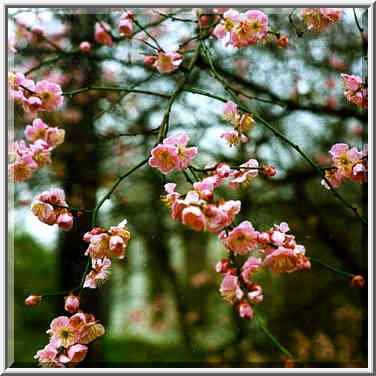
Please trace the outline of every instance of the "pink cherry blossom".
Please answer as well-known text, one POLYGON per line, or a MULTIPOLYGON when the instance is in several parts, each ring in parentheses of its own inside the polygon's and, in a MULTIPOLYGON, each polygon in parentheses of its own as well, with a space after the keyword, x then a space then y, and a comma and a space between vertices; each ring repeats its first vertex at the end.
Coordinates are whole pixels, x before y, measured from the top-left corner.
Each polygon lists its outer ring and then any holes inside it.
POLYGON ((186 147, 190 139, 187 134, 182 132, 176 135, 168 137, 163 141, 163 145, 173 145, 177 149, 178 159, 178 164, 177 168, 180 170, 183 170, 189 167, 192 159, 196 157, 197 153, 197 147, 186 147))
POLYGON ((271 270, 275 273, 289 273, 298 269, 296 265, 297 261, 297 255, 293 250, 282 247, 279 247, 270 254, 264 259, 263 264, 271 267, 271 270))
POLYGON ((48 127, 40 118, 34 120, 32 125, 27 125, 24 132, 25 136, 28 141, 33 142, 39 139, 45 140, 46 132, 48 128, 48 127))
POLYGON ((91 288, 93 289, 104 283, 104 282, 109 276, 111 272, 110 268, 111 266, 111 262, 109 258, 97 259, 92 258, 92 270, 86 275, 85 280, 83 287, 86 288, 91 288))
POLYGON ((236 47, 241 48, 258 43, 258 42, 265 43, 267 35, 268 25, 268 18, 262 11, 252 10, 240 14, 238 18, 234 15, 231 20, 228 16, 231 10, 224 14, 225 20, 225 29, 230 30, 230 39, 228 43, 236 47))
POLYGON ((109 242, 109 248, 113 257, 117 257, 118 259, 122 259, 125 257, 126 243, 122 237, 120 236, 114 235, 116 236, 111 236, 109 242))
POLYGON ((91 236, 90 240, 90 244, 85 253, 85 255, 89 255, 90 253, 90 257, 94 259, 98 258, 109 257, 111 256, 111 252, 109 246, 110 235, 106 233, 102 233, 100 234, 91 236))
POLYGON ((51 328, 46 333, 52 336, 50 340, 52 344, 58 348, 62 346, 66 348, 76 343, 77 339, 77 334, 74 329, 70 326, 69 322, 69 318, 65 316, 61 316, 51 321, 51 328))
POLYGON ((45 137, 45 141, 47 142, 48 146, 54 148, 59 145, 63 143, 65 138, 65 130, 60 128, 55 127, 53 128, 49 127, 46 132, 45 137))
POLYGON ((229 188, 233 188, 234 189, 238 188, 239 184, 246 185, 248 184, 248 180, 251 178, 256 177, 258 174, 258 165, 259 167, 258 161, 254 159, 250 159, 250 160, 240 166, 240 169, 235 171, 230 174, 230 179, 229 188))
POLYGON ((160 73, 170 73, 178 69, 183 60, 183 56, 176 52, 160 52, 158 55, 154 65, 160 73))
POLYGON ((62 90, 60 86, 54 83, 50 82, 46 80, 44 80, 37 83, 35 87, 35 91, 39 98, 41 99, 42 103, 39 109, 41 111, 53 111, 59 107, 63 104, 64 98, 62 94, 62 90))
POLYGON ((36 200, 34 200, 31 206, 31 209, 34 215, 37 216, 40 221, 49 225, 52 225, 56 223, 56 215, 52 206, 43 202, 36 200))
POLYGON ((227 273, 224 277, 224 278, 220 286, 220 292, 223 298, 231 304, 234 304, 236 300, 240 300, 244 295, 239 285, 238 278, 237 276, 234 276, 229 273, 227 273))
POLYGON ((368 89, 364 85, 361 78, 355 75, 340 74, 344 81, 344 95, 348 101, 353 103, 360 107, 367 109, 368 107, 368 89))
POLYGON ((182 222, 187 225, 191 227, 192 229, 197 231, 201 231, 205 229, 205 217, 202 212, 198 207, 192 206, 190 206, 182 210, 182 222))
POLYGON ((41 367, 64 367, 63 365, 59 364, 59 363, 56 358, 56 357, 58 353, 57 348, 51 343, 50 343, 46 345, 44 349, 38 351, 36 355, 35 354, 34 359, 38 359, 39 363, 41 367))
POLYGON ((238 125, 238 122, 240 118, 240 116, 237 109, 237 104, 231 101, 227 101, 223 108, 224 117, 223 115, 224 120, 231 122, 234 126, 238 125))
POLYGON ((232 250, 236 254, 246 254, 258 246, 258 236, 259 232, 255 230, 251 222, 247 221, 243 221, 229 233, 224 243, 228 249, 232 250))
POLYGON ((153 149, 151 153, 152 157, 149 160, 149 165, 153 167, 159 168, 161 172, 165 174, 169 174, 173 169, 178 168, 179 162, 178 152, 177 148, 171 145, 161 144, 153 149))
POLYGON ((304 21, 308 29, 314 29, 317 31, 322 32, 326 30, 330 25, 336 22, 340 19, 342 8, 300 8, 298 16, 304 21))
POLYGON ((85 357, 88 350, 88 347, 84 345, 80 344, 76 344, 68 348, 67 355, 68 357, 70 362, 75 363, 77 363, 83 360, 85 357))
POLYGON ((255 121, 252 114, 246 113, 245 115, 244 113, 240 119, 239 128, 238 128, 240 132, 242 132, 246 134, 252 129, 255 124, 255 121))
POLYGON ((224 38, 227 34, 227 30, 222 26, 224 25, 219 24, 214 28, 213 33, 213 34, 217 39, 221 39, 224 38))
POLYGON ((220 137, 225 139, 229 146, 231 147, 240 143, 244 143, 248 142, 248 138, 244 135, 235 130, 231 130, 233 131, 224 132, 220 137))
POLYGON ((255 273, 259 271, 261 266, 262 262, 261 258, 257 258, 251 255, 243 265, 242 268, 242 277, 245 282, 251 282, 251 279, 254 274, 255 273))

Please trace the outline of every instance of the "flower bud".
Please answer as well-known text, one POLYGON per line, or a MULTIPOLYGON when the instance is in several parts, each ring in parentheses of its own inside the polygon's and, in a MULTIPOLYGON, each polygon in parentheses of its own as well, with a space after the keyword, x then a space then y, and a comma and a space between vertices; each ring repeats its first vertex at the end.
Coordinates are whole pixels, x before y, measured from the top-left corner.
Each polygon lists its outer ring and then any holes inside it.
POLYGON ((264 175, 268 176, 272 177, 270 176, 275 176, 276 174, 276 168, 274 166, 262 165, 262 167, 264 175))
POLYGON ((57 219, 57 223, 60 228, 65 231, 70 231, 73 226, 73 216, 69 213, 63 213, 65 214, 61 214, 57 219))
POLYGON ((79 297, 76 296, 72 294, 69 294, 71 295, 65 297, 65 304, 64 309, 68 312, 74 314, 72 313, 76 313, 79 307, 79 297))
POLYGON ((133 25, 131 20, 127 19, 124 19, 120 21, 119 26, 119 30, 123 35, 128 36, 128 37, 132 35, 133 29, 133 25))
POLYGON ((217 263, 216 267, 216 271, 219 273, 227 273, 229 270, 231 262, 230 259, 224 258, 217 263))
POLYGON ((156 57, 152 55, 148 56, 144 59, 144 65, 148 66, 152 66, 156 60, 156 57))
POLYGON ((81 42, 81 43, 79 47, 81 51, 86 52, 90 51, 91 47, 91 45, 88 41, 85 41, 81 42))
POLYGON ((251 320, 252 318, 253 320, 253 311, 252 307, 246 300, 242 301, 238 307, 239 315, 242 318, 251 320))
POLYGON ((282 48, 286 48, 288 45, 288 36, 286 35, 280 35, 277 40, 278 46, 282 48))
POLYGON ((356 275, 352 277, 351 283, 353 287, 358 288, 362 288, 364 286, 365 282, 364 278, 360 275, 356 275))
POLYGON ((25 305, 28 306, 34 306, 38 305, 40 301, 42 298, 42 296, 32 295, 29 296, 29 297, 25 299, 25 305))
POLYGON ((200 23, 202 27, 204 27, 208 25, 209 23, 210 17, 208 15, 204 15, 200 17, 200 23))
POLYGON ((294 362, 291 358, 287 358, 284 365, 284 368, 296 368, 296 364, 294 362))

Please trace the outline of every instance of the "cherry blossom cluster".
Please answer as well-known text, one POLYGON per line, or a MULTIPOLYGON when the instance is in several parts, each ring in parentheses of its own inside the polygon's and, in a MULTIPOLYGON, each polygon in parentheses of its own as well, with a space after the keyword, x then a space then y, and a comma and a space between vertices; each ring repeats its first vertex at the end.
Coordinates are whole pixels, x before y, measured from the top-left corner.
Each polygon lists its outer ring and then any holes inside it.
POLYGON ((178 220, 197 231, 206 231, 216 233, 220 231, 231 224, 240 211, 241 201, 230 200, 226 201, 222 198, 218 200, 214 200, 214 190, 223 183, 227 183, 229 188, 235 189, 241 184, 245 187, 248 183, 249 179, 256 177, 261 169, 266 176, 274 176, 276 172, 274 167, 264 165, 260 168, 257 160, 252 159, 233 170, 228 164, 222 162, 213 167, 207 165, 208 175, 203 180, 193 183, 193 189, 186 194, 182 195, 175 191, 176 184, 170 182, 164 186, 167 193, 163 200, 171 210, 172 219, 178 220))
POLYGON ((255 121, 252 116, 252 114, 246 113, 241 116, 238 112, 237 106, 233 101, 228 101, 224 106, 223 110, 224 114, 224 120, 228 121, 234 126, 234 130, 224 133, 220 136, 225 139, 229 146, 237 145, 241 142, 244 143, 248 142, 248 132, 251 130, 255 123, 255 121))
POLYGON ((319 32, 325 31, 330 25, 336 22, 340 19, 342 10, 341 8, 300 8, 299 11, 298 17, 302 19, 305 23, 309 30, 313 29, 319 32))
POLYGON ((183 132, 176 135, 165 138, 162 143, 153 148, 151 152, 151 156, 148 162, 150 166, 158 168, 163 174, 168 174, 175 169, 184 170, 188 168, 192 159, 196 157, 197 153, 197 147, 187 147, 190 138, 183 132))
POLYGON ((31 205, 31 209, 34 215, 37 216, 40 221, 46 224, 51 225, 57 224, 62 230, 67 231, 71 230, 73 226, 73 215, 69 211, 68 206, 65 200, 65 195, 63 190, 54 188, 49 191, 44 192, 35 197, 31 205))
POLYGON ((34 358, 38 359, 40 366, 45 367, 59 368, 68 367, 72 367, 84 359, 88 350, 86 345, 105 333, 105 329, 95 318, 92 314, 87 314, 81 311, 70 317, 62 316, 57 317, 51 322, 50 327, 47 333, 50 337, 50 341, 43 349, 38 351, 34 358))
POLYGON ((368 91, 367 87, 363 84, 362 79, 358 76, 354 75, 340 74, 344 81, 344 95, 348 101, 353 103, 362 108, 368 109, 368 91))
POLYGON ((127 220, 124 220, 116 226, 111 226, 108 231, 99 227, 95 227, 84 235, 83 239, 90 244, 85 253, 86 257, 88 254, 92 260, 92 269, 86 276, 83 287, 86 287, 94 289, 102 285, 109 276, 111 264, 110 257, 114 257, 120 259, 124 259, 128 242, 131 236, 126 227, 127 220))
MULTIPOLYGON (((334 144, 329 152, 332 158, 333 166, 325 169, 325 176, 334 188, 336 188, 342 184, 344 180, 349 179, 357 183, 363 183, 368 181, 368 147, 366 144, 363 151, 359 151, 354 147, 350 148, 347 144, 341 143, 334 144)), ((321 183, 326 189, 331 189, 324 179, 321 183)))
POLYGON ((25 111, 33 113, 37 111, 53 111, 62 105, 64 100, 61 87, 57 84, 47 80, 43 80, 36 83, 32 80, 25 78, 24 74, 17 72, 8 72, 8 96, 14 99, 22 104, 25 111))
POLYGON ((262 164, 260 168, 259 162, 255 159, 251 159, 237 167, 232 168, 226 163, 222 162, 213 166, 212 168, 212 164, 208 164, 205 168, 208 172, 209 177, 205 178, 202 182, 213 182, 215 188, 216 187, 224 183, 227 184, 228 188, 237 189, 241 185, 244 187, 246 187, 251 179, 257 177, 260 171, 264 176, 272 177, 276 175, 276 170, 274 166, 262 164))
POLYGON ((240 212, 241 202, 237 200, 230 200, 226 201, 222 198, 217 201, 214 200, 214 193, 215 177, 209 177, 200 182, 193 183, 193 189, 184 196, 180 195, 179 193, 175 192, 176 184, 172 183, 165 184, 165 188, 167 195, 163 200, 171 209, 171 215, 174 220, 178 220, 187 225, 195 231, 207 231, 212 233, 216 233, 232 223, 238 213, 240 212))
POLYGON ((241 48, 256 44, 257 42, 265 43, 267 38, 268 24, 268 19, 267 15, 260 11, 256 10, 251 10, 241 13, 233 9, 230 9, 223 14, 223 22, 216 26, 213 33, 216 38, 221 39, 229 35, 229 39, 226 44, 241 48))
POLYGON ((151 55, 147 56, 144 60, 144 65, 149 66, 155 67, 160 73, 170 73, 178 69, 183 60, 183 56, 177 52, 171 51, 166 52, 159 52, 158 55, 151 55))
POLYGON ((65 130, 57 127, 50 127, 38 118, 33 121, 32 125, 27 125, 24 133, 26 138, 31 143, 28 147, 25 142, 22 140, 14 142, 13 149, 9 154, 8 174, 16 183, 21 182, 30 178, 33 172, 44 167, 51 162, 51 153, 54 148, 64 142, 65 134, 65 130))
POLYGON ((264 267, 269 266, 274 273, 289 273, 298 270, 303 270, 310 269, 311 265, 309 260, 305 255, 305 250, 304 246, 296 244, 294 236, 289 234, 289 225, 285 222, 275 226, 268 231, 262 232, 255 230, 250 221, 244 221, 230 231, 226 229, 219 234, 219 238, 230 252, 234 255, 247 255, 251 252, 255 252, 255 254, 250 256, 244 264, 238 268, 232 263, 231 259, 222 259, 216 266, 216 271, 225 275, 220 287, 220 293, 225 300, 232 304, 238 304, 238 309, 240 317, 249 319, 253 319, 253 311, 251 303, 257 303, 261 302, 263 298, 261 286, 253 281, 254 274, 264 267), (259 257, 255 257, 256 251, 259 257))

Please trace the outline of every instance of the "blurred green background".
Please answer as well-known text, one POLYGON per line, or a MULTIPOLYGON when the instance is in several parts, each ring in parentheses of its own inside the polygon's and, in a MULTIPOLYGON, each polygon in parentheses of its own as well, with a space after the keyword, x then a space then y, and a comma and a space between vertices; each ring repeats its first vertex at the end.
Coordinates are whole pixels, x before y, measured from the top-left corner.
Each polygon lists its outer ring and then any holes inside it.
MULTIPOLYGON (((170 218, 170 211, 160 200, 165 182, 177 182, 179 192, 188 191, 189 185, 178 171, 165 176, 147 165, 125 180, 101 209, 98 218, 101 226, 107 228, 127 218, 132 236, 125 260, 114 261, 110 280, 101 289, 84 291, 81 306, 102 322, 107 333, 90 345, 87 357, 80 367, 281 367, 287 359, 253 322, 241 320, 232 307, 218 294, 222 276, 215 272, 215 263, 227 253, 215 235, 195 232, 170 218)), ((81 238, 90 228, 90 216, 85 215, 75 220, 73 231, 65 232, 38 222, 29 209, 33 197, 51 187, 63 188, 70 206, 90 209, 112 185, 117 176, 146 156, 156 141, 152 131, 161 121, 166 104, 164 99, 133 94, 91 91, 65 100, 64 108, 56 112, 39 114, 47 124, 66 129, 66 141, 54 151, 52 164, 34 174, 30 180, 14 186, 14 197, 10 197, 10 231, 14 236, 14 287, 14 367, 37 367, 32 356, 49 342, 46 331, 54 317, 64 314, 62 297, 49 297, 36 307, 27 308, 23 300, 29 295, 73 288, 79 283, 87 258, 83 255, 88 245, 81 238)), ((295 15, 289 23, 291 9, 264 9, 272 29, 289 35, 289 49, 279 49, 274 41, 239 50, 212 39, 208 41, 218 70, 233 86, 270 103, 244 98, 246 104, 293 140, 322 165, 330 164, 327 152, 334 143, 345 142, 360 149, 367 140, 367 113, 344 99, 340 72, 366 77, 367 66, 362 54, 362 40, 356 27, 352 8, 343 9, 341 20, 322 33, 305 31, 302 37, 296 36, 296 29, 306 30, 295 15), (333 56, 344 62, 341 68, 330 63, 333 56)), ((272 180, 258 177, 237 191, 220 189, 224 197, 242 200, 242 209, 236 221, 250 220, 258 230, 267 230, 274 224, 287 221, 298 243, 306 246, 307 254, 349 272, 367 277, 367 233, 358 220, 322 187, 316 172, 295 152, 259 124, 250 133, 250 142, 238 148, 229 148, 218 135, 231 128, 222 120, 222 102, 184 92, 174 104, 170 118, 170 135, 184 129, 200 150, 194 165, 202 166, 209 161, 245 162, 251 158, 276 166, 278 173, 272 180)), ((367 287, 356 291, 345 277, 313 263, 312 270, 284 275, 272 275, 268 270, 258 273, 257 280, 263 287, 264 300, 257 308, 269 330, 308 367, 367 367, 367 287)), ((17 52, 10 55, 10 69, 23 72, 56 55, 47 44, 30 44, 19 22, 40 23, 45 29, 45 35, 67 51, 74 51, 82 40, 88 40, 94 45, 90 55, 75 51, 29 74, 34 80, 49 79, 60 84, 67 91, 95 84, 102 86, 134 86, 170 94, 183 75, 180 71, 165 76, 143 65, 144 54, 153 53, 147 45, 136 40, 124 40, 111 48, 94 43, 94 24, 99 20, 109 23, 115 35, 122 9, 110 9, 89 13, 85 10, 27 9, 9 8, 9 35, 13 38, 17 52)), ((165 48, 181 44, 194 33, 194 24, 165 20, 150 30, 165 48)), ((367 186, 346 181, 340 188, 341 195, 367 215, 367 186)), ((199 60, 190 85, 226 97, 222 88, 209 74, 204 62, 199 60)), ((195 19, 195 9, 137 9, 133 11, 142 25, 164 18, 156 12, 178 12, 180 17, 195 19)), ((23 138, 23 128, 33 120, 15 103, 14 127, 9 123, 9 140, 23 138)), ((367 29, 367 9, 356 10, 363 28, 367 29)), ((191 55, 189 45, 185 57, 191 55)))

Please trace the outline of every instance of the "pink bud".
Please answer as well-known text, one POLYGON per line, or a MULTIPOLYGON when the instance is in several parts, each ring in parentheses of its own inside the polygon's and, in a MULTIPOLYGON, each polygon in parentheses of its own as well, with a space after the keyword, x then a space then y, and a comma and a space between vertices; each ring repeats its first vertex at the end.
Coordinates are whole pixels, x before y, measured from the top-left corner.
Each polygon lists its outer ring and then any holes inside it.
POLYGON ((57 219, 57 223, 60 228, 65 231, 70 231, 73 226, 73 216, 69 213, 65 213, 60 215, 59 216, 57 219))
POLYGON ((70 295, 65 297, 65 304, 64 309, 68 312, 74 314, 72 313, 76 313, 79 307, 79 298, 77 297, 72 294, 70 295))
POLYGON ((279 37, 277 41, 278 45, 278 46, 282 48, 286 48, 288 45, 288 36, 286 35, 283 35, 279 36, 279 37))
POLYGON ((239 316, 242 318, 249 319, 249 320, 253 319, 253 310, 251 306, 245 301, 244 301, 238 306, 239 316))
POLYGON ((144 65, 148 66, 152 66, 156 60, 156 56, 150 55, 151 56, 147 56, 144 60, 144 65))
POLYGON ((44 31, 41 27, 37 26, 36 26, 32 28, 32 31, 36 34, 41 35, 45 32, 44 31))
POLYGON ((353 287, 358 288, 362 288, 364 286, 365 282, 364 278, 360 275, 357 275, 352 278, 351 282, 353 286, 353 287))
POLYGON ((274 166, 270 166, 264 165, 262 166, 263 172, 266 176, 275 176, 276 174, 276 168, 274 166))
POLYGON ((127 19, 124 19, 120 21, 119 26, 119 31, 126 36, 131 36, 133 31, 133 25, 131 20, 127 19))
POLYGON ((231 262, 229 259, 224 258, 219 261, 216 266, 216 271, 219 273, 227 273, 229 271, 231 262))
POLYGON ((307 257, 299 257, 296 263, 296 267, 300 270, 307 270, 311 269, 311 263, 307 257))
POLYGON ((89 42, 85 41, 81 42, 81 43, 79 47, 82 50, 80 51, 87 52, 91 49, 91 44, 89 42))
POLYGON ((28 306, 34 306, 38 305, 42 297, 43 296, 31 295, 29 297, 25 299, 25 305, 28 306))
POLYGON ((202 27, 204 27, 208 25, 210 19, 208 15, 204 15, 200 17, 200 23, 202 27))

